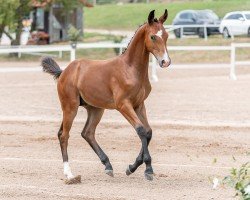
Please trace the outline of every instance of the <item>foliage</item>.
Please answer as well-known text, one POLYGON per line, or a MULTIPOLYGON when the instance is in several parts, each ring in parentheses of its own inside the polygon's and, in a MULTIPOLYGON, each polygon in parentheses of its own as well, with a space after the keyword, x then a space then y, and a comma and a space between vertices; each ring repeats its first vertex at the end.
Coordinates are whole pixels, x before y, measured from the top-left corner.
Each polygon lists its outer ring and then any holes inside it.
POLYGON ((61 3, 65 9, 66 10, 70 10, 74 8, 79 6, 80 5, 81 5, 79 1, 80 0, 69 0, 71 1, 67 0, 54 0, 54 3, 61 3))
MULTIPOLYGON (((12 44, 16 45, 20 44, 20 40, 22 29, 23 27, 22 22, 25 17, 29 15, 30 11, 32 11, 32 0, 0 0, 0 38, 4 32, 8 36, 12 42, 12 44), (13 38, 10 33, 14 32, 17 38, 13 38), (8 32, 4 30, 7 26, 8 28, 8 32)), ((80 5, 80 4, 79 0, 54 0, 53 3, 58 3, 63 5, 65 10, 69 11, 70 10, 80 5)), ((45 0, 36 0, 39 2, 43 2, 45 0)))
POLYGON ((231 169, 231 173, 230 175, 225 177, 223 181, 223 183, 228 185, 236 190, 236 196, 238 196, 243 200, 250 200, 250 163, 248 162, 244 164, 238 169, 234 168, 231 169))
POLYGON ((11 23, 13 20, 15 15, 15 11, 17 8, 18 4, 18 0, 10 0, 8 1, 4 0, 0 0, 0 24, 11 24, 11 23), (6 12, 7 11, 9 12, 6 12))
POLYGON ((16 15, 16 11, 18 6, 19 5, 18 0, 10 0, 8 1, 4 0, 0 0, 0 34, 0 38, 3 32, 5 27, 8 26, 8 28, 12 30, 14 29, 16 25, 16 21, 15 19, 16 15))
POLYGON ((96 0, 96 3, 99 4, 105 4, 116 3, 116 0, 96 0))
POLYGON ((73 42, 76 42, 80 40, 81 38, 81 30, 76 29, 73 25, 70 25, 68 31, 68 39, 73 42))

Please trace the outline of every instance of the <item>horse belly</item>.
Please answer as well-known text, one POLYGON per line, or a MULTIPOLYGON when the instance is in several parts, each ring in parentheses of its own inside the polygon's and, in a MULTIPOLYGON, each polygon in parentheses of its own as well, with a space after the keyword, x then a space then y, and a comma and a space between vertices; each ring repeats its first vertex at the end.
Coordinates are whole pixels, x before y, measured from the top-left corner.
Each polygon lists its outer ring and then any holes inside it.
POLYGON ((79 88, 79 92, 81 96, 86 103, 95 107, 103 108, 108 109, 113 109, 115 108, 114 103, 111 92, 110 92, 108 88, 101 84, 92 84, 92 85, 88 83, 83 85, 79 88))

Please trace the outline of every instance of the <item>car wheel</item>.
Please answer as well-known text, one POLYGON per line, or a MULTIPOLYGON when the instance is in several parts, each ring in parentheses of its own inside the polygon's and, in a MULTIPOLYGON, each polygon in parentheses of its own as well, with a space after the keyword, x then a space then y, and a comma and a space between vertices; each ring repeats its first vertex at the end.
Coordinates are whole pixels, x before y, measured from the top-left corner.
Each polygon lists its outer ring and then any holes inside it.
POLYGON ((198 30, 198 34, 200 38, 204 38, 205 36, 204 32, 204 28, 199 28, 198 30))
POLYGON ((249 26, 248 33, 248 37, 250 37, 250 28, 249 26))
POLYGON ((181 37, 180 33, 180 29, 176 29, 175 31, 174 29, 174 33, 176 37, 176 38, 180 38, 181 37))
POLYGON ((223 33, 222 34, 224 38, 230 38, 231 37, 227 28, 226 27, 223 29, 223 33))

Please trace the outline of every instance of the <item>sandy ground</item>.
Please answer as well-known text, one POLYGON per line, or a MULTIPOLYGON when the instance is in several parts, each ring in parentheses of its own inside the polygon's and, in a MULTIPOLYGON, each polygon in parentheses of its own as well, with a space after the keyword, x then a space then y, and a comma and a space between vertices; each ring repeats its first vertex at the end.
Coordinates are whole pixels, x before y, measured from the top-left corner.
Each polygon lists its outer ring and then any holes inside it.
MULTIPOLYGON (((152 84, 153 88, 152 92, 146 103, 149 119, 153 129, 153 137, 150 149, 155 173, 154 182, 145 181, 143 173, 146 166, 141 166, 135 173, 128 177, 124 174, 127 165, 133 162, 140 150, 140 142, 134 130, 117 111, 106 111, 102 121, 98 127, 96 137, 103 149, 109 157, 114 169, 115 177, 111 178, 104 173, 104 168, 97 157, 87 143, 82 139, 80 134, 86 119, 86 113, 84 109, 80 108, 71 132, 69 143, 69 156, 72 170, 75 175, 82 175, 82 183, 78 185, 65 185, 60 149, 56 134, 60 125, 61 113, 56 90, 56 84, 49 75, 37 72, 0 73, 0 181, 0 199, 115 199, 233 199, 234 191, 228 188, 220 187, 212 189, 211 178, 222 178, 229 173, 230 167, 236 167, 249 160, 250 140, 250 68, 238 68, 238 81, 231 81, 228 77, 228 69, 177 69, 159 70, 160 82, 152 84)), ((26 66, 32 66, 31 62, 26 66)))

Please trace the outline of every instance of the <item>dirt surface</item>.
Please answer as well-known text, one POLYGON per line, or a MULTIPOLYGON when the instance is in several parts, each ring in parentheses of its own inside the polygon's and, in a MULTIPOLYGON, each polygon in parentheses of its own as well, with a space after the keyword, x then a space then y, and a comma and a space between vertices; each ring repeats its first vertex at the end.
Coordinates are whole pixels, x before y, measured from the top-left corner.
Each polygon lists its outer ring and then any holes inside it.
MULTIPOLYGON (((232 82, 228 77, 229 69, 177 69, 159 70, 159 83, 152 83, 153 89, 151 94, 146 103, 149 119, 153 129, 153 137, 150 149, 155 174, 153 182, 145 181, 143 173, 146 166, 142 166, 128 178, 125 173, 126 167, 134 161, 140 150, 140 141, 134 130, 117 111, 106 111, 102 121, 98 127, 96 136, 101 146, 109 157, 114 169, 114 179, 104 174, 104 168, 98 158, 80 134, 86 119, 86 113, 84 109, 80 108, 71 132, 69 143, 69 157, 73 174, 82 176, 82 183, 78 185, 65 185, 61 155, 57 134, 61 118, 61 112, 56 90, 56 82, 49 76, 40 72, 18 72, 0 73, 0 181, 0 199, 143 199, 234 199, 234 191, 228 188, 220 187, 213 189, 211 179, 216 178, 222 178, 229 173, 230 168, 239 166, 250 159, 249 155, 250 147, 250 68, 237 68, 238 80, 232 82)), ((27 65, 32 67, 32 62, 27 65)))

